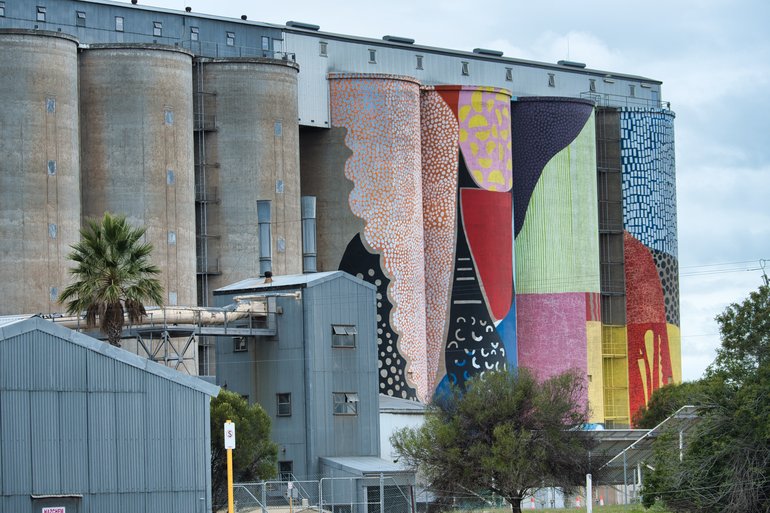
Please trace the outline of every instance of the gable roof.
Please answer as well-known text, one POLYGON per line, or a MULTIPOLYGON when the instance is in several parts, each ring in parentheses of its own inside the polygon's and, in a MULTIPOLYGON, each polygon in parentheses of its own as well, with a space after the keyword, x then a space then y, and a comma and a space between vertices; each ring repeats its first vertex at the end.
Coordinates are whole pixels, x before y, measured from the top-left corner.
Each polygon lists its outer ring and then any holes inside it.
POLYGON ((214 290, 214 295, 233 294, 231 293, 250 291, 258 291, 263 292, 273 290, 281 290, 301 288, 308 288, 337 279, 346 279, 376 290, 375 286, 343 271, 330 271, 326 272, 273 276, 270 282, 266 282, 266 278, 262 277, 245 279, 235 283, 214 290))
POLYGON ((167 367, 65 327, 57 325, 52 322, 37 316, 10 316, 8 317, 0 317, 0 344, 10 338, 32 332, 40 332, 81 347, 86 350, 95 352, 127 365, 137 368, 154 375, 216 398, 219 392, 219 387, 193 376, 186 375, 167 367))

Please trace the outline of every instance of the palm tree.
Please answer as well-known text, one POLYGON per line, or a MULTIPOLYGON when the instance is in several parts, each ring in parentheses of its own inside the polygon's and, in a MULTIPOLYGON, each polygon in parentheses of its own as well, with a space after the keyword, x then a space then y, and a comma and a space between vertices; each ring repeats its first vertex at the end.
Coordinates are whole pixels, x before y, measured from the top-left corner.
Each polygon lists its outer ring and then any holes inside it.
POLYGON ((130 322, 139 322, 146 312, 143 302, 149 300, 162 307, 163 287, 156 277, 160 272, 159 268, 151 263, 148 258, 153 248, 150 243, 140 243, 146 229, 130 227, 124 215, 113 215, 107 212, 101 220, 89 220, 81 231, 81 240, 73 246, 68 258, 77 264, 69 271, 77 280, 64 289, 58 301, 66 304, 67 313, 77 315, 85 311, 86 326, 93 329, 97 324, 112 345, 119 346, 126 312, 130 322))

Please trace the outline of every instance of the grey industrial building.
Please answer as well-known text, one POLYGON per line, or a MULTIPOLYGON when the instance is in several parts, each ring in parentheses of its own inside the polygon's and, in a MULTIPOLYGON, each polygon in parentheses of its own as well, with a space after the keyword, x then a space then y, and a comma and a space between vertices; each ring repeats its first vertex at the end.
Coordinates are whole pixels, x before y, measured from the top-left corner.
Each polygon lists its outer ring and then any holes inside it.
POLYGON ((209 400, 218 393, 218 387, 149 361, 38 317, 0 319, 0 512, 40 512, 44 508, 62 507, 69 513, 81 513, 111 511, 140 512, 188 512, 211 511, 209 400))

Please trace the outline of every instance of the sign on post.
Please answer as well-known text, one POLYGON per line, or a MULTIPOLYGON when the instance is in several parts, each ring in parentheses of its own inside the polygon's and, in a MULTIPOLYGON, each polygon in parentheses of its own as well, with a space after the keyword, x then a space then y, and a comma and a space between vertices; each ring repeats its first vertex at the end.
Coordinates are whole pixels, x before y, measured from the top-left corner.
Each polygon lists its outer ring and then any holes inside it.
POLYGON ((236 444, 235 439, 235 428, 234 423, 230 422, 226 422, 224 425, 224 449, 235 449, 236 444))

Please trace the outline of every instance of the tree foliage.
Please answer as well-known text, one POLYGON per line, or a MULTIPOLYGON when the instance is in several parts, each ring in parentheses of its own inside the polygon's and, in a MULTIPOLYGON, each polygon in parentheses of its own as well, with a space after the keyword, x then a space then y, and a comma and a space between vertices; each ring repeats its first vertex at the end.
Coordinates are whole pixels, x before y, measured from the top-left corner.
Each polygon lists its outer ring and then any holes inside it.
POLYGON ((150 300, 160 307, 163 303, 163 287, 156 277, 161 271, 151 263, 149 257, 153 249, 152 244, 140 242, 146 229, 131 227, 124 216, 105 213, 102 220, 89 220, 81 231, 81 240, 72 247, 73 251, 67 257, 76 264, 70 271, 76 280, 64 289, 58 301, 65 303, 68 314, 78 315, 84 312, 87 327, 99 326, 112 345, 119 346, 126 312, 130 322, 137 322, 146 314, 144 302, 150 300))
POLYGON ((235 424, 236 438, 236 447, 232 453, 234 480, 244 482, 271 478, 276 475, 277 459, 277 445, 271 441, 271 422, 269 417, 259 404, 249 405, 246 399, 235 393, 222 389, 217 397, 212 399, 210 408, 211 442, 211 466, 213 511, 217 511, 227 505, 227 472, 226 451, 224 447, 224 424, 228 419, 235 424))
POLYGON ((519 512, 523 495, 545 485, 575 486, 582 483, 588 470, 587 448, 591 440, 576 430, 587 421, 587 409, 582 403, 584 382, 576 373, 567 373, 539 383, 526 369, 519 369, 516 374, 505 372, 486 373, 470 381, 465 391, 454 390, 447 396, 429 406, 424 423, 420 428, 405 428, 396 432, 391 439, 396 451, 407 465, 423 474, 437 495, 449 496, 459 493, 491 491, 503 497, 511 506, 513 512, 519 512))
POLYGON ((658 425, 685 405, 703 405, 709 402, 708 382, 704 380, 685 382, 678 384, 669 384, 655 391, 647 404, 638 410, 633 419, 633 425, 641 429, 652 429, 658 425))
POLYGON ((715 361, 709 368, 702 383, 706 398, 700 411, 700 420, 689 435, 680 461, 678 446, 678 433, 667 433, 656 441, 652 475, 647 478, 644 501, 649 504, 659 497, 674 512, 770 512, 770 340, 770 288, 765 284, 741 303, 732 304, 716 319, 720 327, 722 342, 715 361))

